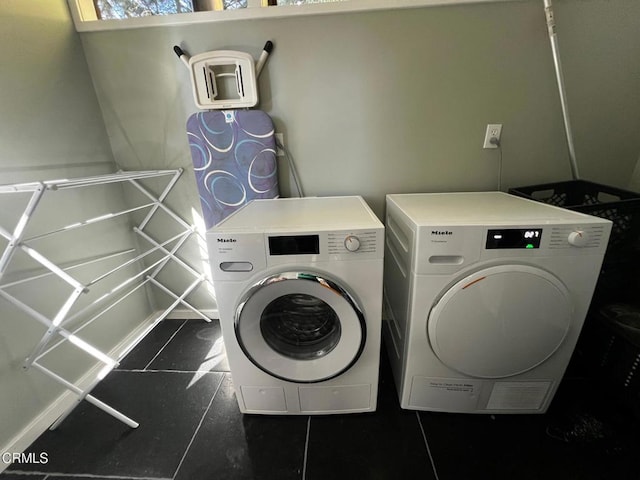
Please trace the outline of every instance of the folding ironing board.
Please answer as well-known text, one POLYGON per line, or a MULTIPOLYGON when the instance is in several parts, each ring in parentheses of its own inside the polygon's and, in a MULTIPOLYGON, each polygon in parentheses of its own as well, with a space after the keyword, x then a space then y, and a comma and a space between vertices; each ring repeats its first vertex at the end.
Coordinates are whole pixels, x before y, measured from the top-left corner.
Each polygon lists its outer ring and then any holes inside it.
POLYGON ((205 225, 208 229, 252 199, 273 198, 278 196, 278 182, 274 128, 271 118, 265 113, 259 110, 218 110, 194 113, 187 121, 187 131, 205 225))

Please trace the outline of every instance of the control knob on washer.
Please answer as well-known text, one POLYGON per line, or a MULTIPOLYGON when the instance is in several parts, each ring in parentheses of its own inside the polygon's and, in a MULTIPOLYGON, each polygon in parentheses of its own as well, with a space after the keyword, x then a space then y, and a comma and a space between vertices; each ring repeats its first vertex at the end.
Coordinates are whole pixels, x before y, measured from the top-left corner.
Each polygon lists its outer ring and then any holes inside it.
POLYGON ((344 243, 344 245, 347 250, 351 252, 355 252, 360 249, 361 244, 360 240, 357 236, 353 235, 349 235, 345 238, 344 243))
POLYGON ((568 237, 568 243, 573 246, 578 247, 584 247, 587 243, 589 239, 588 234, 581 230, 577 230, 570 233, 568 237))

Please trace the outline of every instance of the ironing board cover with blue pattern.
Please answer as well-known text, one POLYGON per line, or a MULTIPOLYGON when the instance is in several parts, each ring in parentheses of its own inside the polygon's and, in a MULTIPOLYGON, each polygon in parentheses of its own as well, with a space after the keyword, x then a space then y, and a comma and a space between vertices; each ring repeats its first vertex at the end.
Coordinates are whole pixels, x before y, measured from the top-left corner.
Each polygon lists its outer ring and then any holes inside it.
POLYGON ((234 110, 218 111, 195 112, 187 121, 187 131, 197 184, 206 228, 208 229, 248 202, 254 199, 279 197, 275 139, 273 122, 267 114, 259 110, 234 110))

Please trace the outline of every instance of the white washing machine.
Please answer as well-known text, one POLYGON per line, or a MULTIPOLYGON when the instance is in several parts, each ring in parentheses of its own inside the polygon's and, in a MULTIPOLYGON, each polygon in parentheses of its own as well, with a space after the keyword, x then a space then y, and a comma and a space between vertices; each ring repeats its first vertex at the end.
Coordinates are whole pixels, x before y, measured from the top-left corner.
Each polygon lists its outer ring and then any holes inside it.
POLYGON ((407 409, 471 413, 544 413, 548 407, 567 367, 587 312, 599 273, 611 229, 610 221, 499 192, 477 193, 411 194, 387 195, 386 202, 385 302, 387 312, 383 329, 401 405, 407 409))
POLYGON ((361 197, 336 197, 254 200, 208 231, 207 240, 224 341, 239 407, 243 413, 272 414, 325 414, 375 411, 377 403, 379 358, 380 352, 384 239, 384 227, 361 197))

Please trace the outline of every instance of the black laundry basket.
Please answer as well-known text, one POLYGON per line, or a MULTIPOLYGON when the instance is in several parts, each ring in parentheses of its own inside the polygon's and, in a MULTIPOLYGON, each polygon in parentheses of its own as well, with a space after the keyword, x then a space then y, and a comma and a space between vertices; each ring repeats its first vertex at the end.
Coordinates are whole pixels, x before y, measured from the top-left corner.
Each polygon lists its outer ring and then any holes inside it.
POLYGON ((562 182, 526 186, 510 189, 509 193, 518 196, 608 219, 613 222, 610 238, 594 300, 601 303, 635 294, 629 291, 632 285, 638 285, 635 279, 640 263, 640 194, 630 191, 584 180, 571 180, 562 182))
POLYGON ((612 231, 607 252, 607 256, 617 257, 640 252, 640 194, 630 191, 583 180, 569 181, 520 187, 510 189, 508 193, 561 207, 608 219, 613 222, 612 231))
POLYGON ((640 194, 630 191, 583 180, 572 180, 562 182, 534 185, 509 189, 508 193, 560 207, 611 220, 613 225, 605 257, 591 305, 590 312, 586 319, 569 367, 570 371, 580 376, 587 376, 608 385, 618 387, 612 389, 612 395, 630 406, 640 399, 640 381, 628 374, 637 367, 640 360, 640 343, 632 341, 609 321, 605 321, 607 313, 612 314, 611 306, 623 302, 634 301, 640 288, 639 274, 640 266, 640 194))

